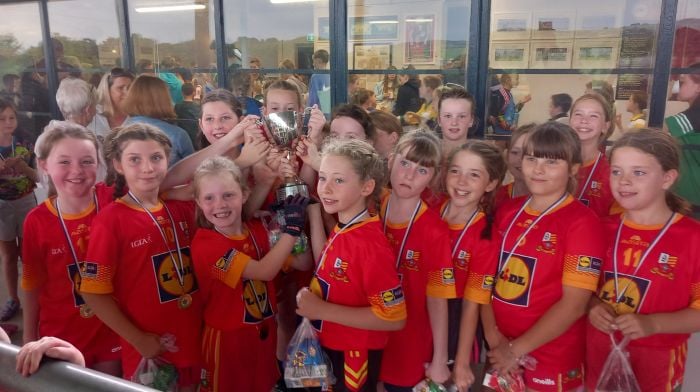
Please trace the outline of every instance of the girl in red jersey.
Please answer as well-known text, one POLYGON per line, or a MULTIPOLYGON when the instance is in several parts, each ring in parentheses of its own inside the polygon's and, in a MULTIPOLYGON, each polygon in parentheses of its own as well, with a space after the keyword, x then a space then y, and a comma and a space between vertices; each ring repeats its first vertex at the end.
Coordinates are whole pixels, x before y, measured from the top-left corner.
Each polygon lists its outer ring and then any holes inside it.
POLYGON ((527 141, 528 136, 537 124, 532 123, 521 126, 516 129, 511 136, 509 148, 507 150, 506 160, 508 167, 508 171, 513 178, 513 182, 500 186, 495 197, 495 206, 497 208, 512 199, 528 194, 528 189, 523 177, 522 170, 523 147, 527 141))
POLYGON ((456 298, 454 270, 452 262, 449 229, 438 213, 421 200, 421 194, 436 177, 441 161, 441 149, 439 141, 432 132, 412 131, 401 138, 389 160, 391 191, 382 201, 380 212, 383 222, 383 228, 395 252, 395 266, 401 278, 408 311, 408 317, 405 329, 391 333, 382 360, 381 378, 387 391, 409 390, 426 377, 443 384, 449 377, 448 360, 448 319, 447 298, 456 298))
POLYGON ((317 321, 313 323, 319 334, 321 344, 332 363, 336 381, 333 391, 375 391, 378 382, 382 352, 387 342, 387 332, 404 327, 406 312, 403 294, 394 265, 393 251, 382 235, 382 228, 378 217, 368 215, 367 199, 378 195, 384 180, 384 164, 382 159, 366 141, 352 140, 333 140, 325 146, 319 172, 318 193, 324 209, 328 214, 337 214, 339 222, 324 246, 325 234, 318 203, 309 207, 314 253, 318 253, 320 257, 309 289, 303 289, 297 294, 298 314, 317 321))
POLYGON ((496 260, 497 266, 491 306, 482 306, 482 322, 491 351, 487 355, 496 370, 501 374, 516 370, 523 356, 529 355, 537 361, 536 367, 524 369, 524 382, 531 391, 570 391, 582 387, 585 343, 585 311, 591 294, 595 291, 604 250, 604 242, 598 217, 570 194, 575 188, 576 171, 581 163, 580 143, 575 133, 569 126, 556 122, 549 122, 536 127, 525 144, 522 171, 531 196, 514 199, 499 209, 495 225, 500 253, 496 260))
POLYGON ((590 208, 600 217, 608 216, 614 201, 609 184, 609 164, 604 152, 602 145, 612 132, 615 126, 612 120, 612 109, 604 97, 596 93, 588 93, 578 98, 572 105, 570 119, 570 125, 576 132, 581 142, 581 152, 583 163, 577 174, 577 190, 573 195, 590 208))
POLYGON ((491 144, 483 141, 469 141, 452 154, 448 162, 446 178, 446 188, 450 198, 441 206, 441 217, 448 223, 450 231, 456 290, 460 298, 448 299, 449 313, 449 359, 456 359, 454 370, 454 379, 459 389, 465 391, 475 381, 469 363, 479 361, 482 339, 475 340, 480 303, 488 303, 490 299, 490 290, 483 289, 484 265, 492 265, 485 260, 496 257, 495 247, 490 240, 494 210, 494 191, 505 175, 506 165, 500 150, 491 144))
POLYGON ((98 319, 87 306, 79 292, 92 222, 98 211, 112 202, 113 189, 102 183, 95 183, 98 169, 98 143, 93 133, 78 124, 54 121, 47 127, 39 138, 36 149, 39 167, 48 177, 52 195, 42 204, 30 212, 25 221, 23 252, 22 288, 24 292, 23 339, 26 344, 42 337, 54 336, 68 341, 83 353, 86 366, 113 375, 120 375, 119 337, 98 319))
POLYGON ((679 174, 679 148, 671 136, 658 130, 644 129, 623 135, 614 145, 611 152, 610 183, 615 200, 625 209, 622 216, 609 217, 605 222, 605 232, 611 240, 603 263, 602 274, 597 294, 592 300, 588 318, 586 387, 595 388, 611 346, 609 334, 619 342, 623 337, 631 340, 626 348, 632 368, 642 390, 648 392, 681 390, 687 354, 689 334, 700 331, 700 264, 697 259, 700 252, 700 224, 687 216, 689 209, 686 203, 670 191, 679 174))
MULTIPOLYGON (((204 313, 205 326, 202 347, 204 367, 201 391, 270 391, 279 377, 276 356, 275 294, 271 282, 287 259, 304 225, 304 197, 283 205, 286 225, 285 232, 271 250, 267 233, 259 220, 242 222, 242 206, 248 194, 248 189, 241 180, 241 173, 237 166, 227 158, 215 157, 204 161, 195 173, 193 182, 200 226, 192 242, 192 254, 205 306, 204 313)), ((295 257, 294 268, 307 270, 311 263, 310 251, 295 257)))

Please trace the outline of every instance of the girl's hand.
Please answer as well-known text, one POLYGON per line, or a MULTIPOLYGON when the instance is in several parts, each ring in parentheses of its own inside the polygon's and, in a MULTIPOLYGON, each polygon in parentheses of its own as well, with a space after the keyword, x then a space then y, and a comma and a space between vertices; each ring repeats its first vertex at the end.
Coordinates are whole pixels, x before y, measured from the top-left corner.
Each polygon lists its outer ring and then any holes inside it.
POLYGON ((254 179, 254 184, 268 185, 272 185, 277 178, 277 173, 271 169, 265 162, 260 161, 252 166, 252 171, 254 179))
POLYGON ((425 376, 435 382, 441 384, 445 383, 450 377, 450 372, 448 367, 446 363, 439 363, 433 360, 427 367, 425 372, 425 376))
POLYGON ((318 105, 314 105, 312 108, 308 124, 309 131, 308 136, 317 146, 321 144, 323 137, 322 131, 325 125, 326 121, 325 117, 323 113, 318 107, 318 105))
POLYGON ((462 364, 455 364, 454 369, 454 374, 453 374, 455 385, 457 388, 458 392, 468 392, 469 388, 475 381, 475 377, 473 373, 469 364, 464 365, 462 364))
POLYGON ((277 172, 280 164, 281 163, 282 153, 279 149, 275 147, 271 147, 268 153, 266 160, 267 165, 273 172, 277 172))
POLYGON ((615 329, 616 329, 615 322, 616 313, 610 304, 600 301, 596 301, 597 303, 591 307, 588 314, 588 318, 590 322, 594 327, 602 332, 609 334, 615 329))
POLYGON ((627 336, 631 339, 637 339, 649 336, 658 333, 658 328, 653 320, 652 315, 643 315, 630 313, 619 316, 613 320, 619 330, 626 336, 627 336))
POLYGON ((321 158, 316 144, 308 138, 302 138, 296 147, 296 154, 303 162, 305 164, 313 168, 315 171, 319 171, 321 158))
POLYGON ((296 314, 311 320, 322 320, 322 310, 326 302, 310 291, 308 287, 301 288, 296 296, 297 306, 296 314))
POLYGON ((519 366, 517 358, 512 351, 509 342, 505 341, 500 344, 487 353, 487 357, 499 374, 507 374, 508 372, 516 370, 519 366))
POLYGON ((280 159, 280 163, 278 169, 278 174, 281 179, 287 178, 293 178, 297 176, 298 170, 296 159, 293 159, 291 162, 284 157, 280 159))
POLYGON ((142 357, 147 358, 154 358, 158 356, 166 350, 162 347, 161 342, 159 336, 151 333, 144 333, 137 344, 133 344, 142 357))
POLYGON ((44 337, 39 340, 30 342, 24 345, 17 354, 16 371, 26 377, 36 372, 44 355, 49 357, 66 361, 85 367, 84 357, 79 350, 69 343, 58 338, 52 337, 44 337))
POLYGON ((249 135, 255 136, 259 133, 262 134, 262 132, 256 124, 256 122, 260 117, 253 115, 248 115, 241 120, 229 133, 233 139, 233 145, 241 144, 245 140, 244 136, 249 135))
POLYGON ((263 138, 256 138, 253 136, 246 136, 246 142, 243 146, 241 153, 235 161, 240 168, 246 168, 252 166, 267 156, 268 152, 271 148, 270 143, 263 138))

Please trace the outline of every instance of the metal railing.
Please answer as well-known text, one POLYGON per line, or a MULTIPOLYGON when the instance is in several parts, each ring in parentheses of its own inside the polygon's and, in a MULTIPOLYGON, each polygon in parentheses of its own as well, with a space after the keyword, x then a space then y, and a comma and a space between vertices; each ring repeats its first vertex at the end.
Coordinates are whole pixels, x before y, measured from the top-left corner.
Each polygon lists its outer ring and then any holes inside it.
POLYGON ((16 356, 20 348, 13 345, 0 343, 0 391, 33 392, 49 391, 54 392, 92 392, 96 391, 111 392, 126 392, 130 391, 137 392, 152 392, 156 390, 79 366, 62 361, 47 359, 43 361, 38 371, 29 377, 24 377, 15 371, 16 356))

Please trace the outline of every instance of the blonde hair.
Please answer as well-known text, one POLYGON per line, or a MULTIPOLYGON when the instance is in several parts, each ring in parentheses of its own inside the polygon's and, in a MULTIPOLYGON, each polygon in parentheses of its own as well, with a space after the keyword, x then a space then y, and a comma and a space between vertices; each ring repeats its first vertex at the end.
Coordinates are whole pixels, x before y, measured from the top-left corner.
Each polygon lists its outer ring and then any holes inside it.
POLYGON ((613 108, 608 100, 604 96, 600 94, 595 92, 591 92, 583 95, 576 99, 572 105, 570 110, 569 117, 571 118, 576 107, 579 103, 584 101, 591 100, 596 102, 602 107, 605 118, 605 121, 609 123, 608 128, 601 136, 598 141, 602 143, 608 139, 613 132, 615 128, 615 123, 613 120, 613 108))
MULTIPOLYGON (((220 178, 228 173, 240 187, 244 194, 248 192, 248 187, 243 178, 240 168, 230 159, 222 156, 216 156, 204 160, 197 168, 194 173, 192 182, 195 200, 200 196, 200 187, 202 179, 208 176, 216 176, 220 178)), ((196 206, 196 222, 198 226, 209 229, 215 228, 204 216, 198 205, 196 206)), ((237 212, 241 215, 241 210, 237 212)))
POLYGON ((100 105, 102 113, 105 117, 110 118, 114 115, 116 111, 111 100, 110 89, 112 85, 117 78, 124 77, 129 78, 132 82, 134 79, 133 73, 120 68, 114 68, 109 72, 105 73, 102 77, 97 89, 97 104, 100 105))
POLYGON ((130 88, 124 103, 124 111, 131 116, 145 116, 158 119, 172 119, 176 117, 170 94, 166 83, 157 77, 148 75, 140 75, 135 79, 130 88))

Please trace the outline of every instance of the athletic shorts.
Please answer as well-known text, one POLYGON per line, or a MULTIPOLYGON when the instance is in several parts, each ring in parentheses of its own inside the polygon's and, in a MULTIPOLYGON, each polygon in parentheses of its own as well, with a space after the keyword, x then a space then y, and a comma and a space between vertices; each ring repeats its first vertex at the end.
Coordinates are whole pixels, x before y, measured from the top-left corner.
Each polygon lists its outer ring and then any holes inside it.
POLYGON ((574 368, 564 369, 558 364, 552 364, 538 363, 535 370, 524 370, 523 377, 527 388, 540 392, 559 391, 570 391, 583 386, 583 362, 574 368))
POLYGON ((18 237, 22 237, 23 226, 25 217, 33 208, 37 206, 36 198, 33 192, 15 200, 0 200, 0 228, 0 241, 12 241, 18 237))
POLYGON ((119 336, 106 326, 103 326, 89 346, 81 350, 86 362, 86 367, 91 368, 97 363, 121 360, 121 346, 119 336))

